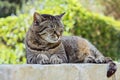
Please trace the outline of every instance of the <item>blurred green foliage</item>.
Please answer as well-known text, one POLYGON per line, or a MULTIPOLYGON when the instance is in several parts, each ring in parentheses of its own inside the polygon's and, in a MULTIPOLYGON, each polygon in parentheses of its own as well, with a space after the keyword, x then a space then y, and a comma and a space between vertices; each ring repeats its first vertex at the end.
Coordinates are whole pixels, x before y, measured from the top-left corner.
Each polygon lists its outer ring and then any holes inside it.
POLYGON ((24 43, 23 44, 26 30, 27 27, 28 29, 28 23, 26 22, 30 21, 30 19, 25 17, 27 15, 22 15, 18 17, 12 16, 14 17, 1 18, 0 21, 0 45, 1 45, 0 48, 1 49, 0 52, 0 63, 16 63, 14 64, 19 63, 25 63, 25 57, 22 56, 25 56, 24 43), (24 23, 25 22, 27 23, 24 23))
POLYGON ((118 60, 120 56, 120 22, 116 21, 111 18, 110 18, 100 15, 86 11, 80 4, 77 0, 62 0, 58 1, 54 0, 44 0, 36 1, 30 0, 22 9, 22 10, 24 14, 19 14, 19 16, 12 16, 5 18, 0 18, 0 50, 0 63, 10 63, 12 64, 25 63, 26 59, 25 58, 25 49, 24 42, 25 34, 28 29, 32 23, 32 15, 28 13, 31 12, 33 13, 35 10, 40 13, 56 15, 62 13, 62 12, 66 12, 66 14, 63 19, 64 24, 65 28, 64 35, 78 35, 83 37, 87 39, 95 45, 104 55, 112 57, 114 60, 118 60))
POLYGON ((6 1, 0 1, 0 17, 4 17, 8 16, 12 14, 16 14, 16 10, 17 6, 13 3, 10 3, 6 1))
POLYGON ((23 3, 27 2, 27 0, 0 0, 0 17, 6 17, 12 15, 16 15, 17 8, 18 9, 20 9, 21 8, 23 3))

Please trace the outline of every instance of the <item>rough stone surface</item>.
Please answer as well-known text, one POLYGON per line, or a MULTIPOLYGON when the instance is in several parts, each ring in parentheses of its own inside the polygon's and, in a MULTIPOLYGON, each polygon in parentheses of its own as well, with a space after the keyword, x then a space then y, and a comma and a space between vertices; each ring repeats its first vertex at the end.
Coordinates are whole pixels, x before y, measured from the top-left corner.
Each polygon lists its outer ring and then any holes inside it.
POLYGON ((120 64, 117 64, 117 69, 118 67, 116 74, 109 78, 106 77, 106 75, 108 65, 106 64, 65 64, 49 65, 42 65, 36 64, 38 65, 28 64, 30 65, 26 64, 22 64, 24 65, 0 65, 0 80, 120 80, 120 64))

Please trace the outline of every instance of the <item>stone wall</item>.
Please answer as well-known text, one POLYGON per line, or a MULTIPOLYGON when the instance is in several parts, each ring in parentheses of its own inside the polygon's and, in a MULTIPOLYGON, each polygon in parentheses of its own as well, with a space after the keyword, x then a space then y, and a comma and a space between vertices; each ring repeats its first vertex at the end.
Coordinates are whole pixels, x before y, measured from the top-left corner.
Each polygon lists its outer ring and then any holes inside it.
POLYGON ((109 65, 105 64, 65 64, 49 65, 40 65, 25 64, 21 65, 0 65, 0 80, 120 80, 120 64, 117 64, 117 68, 118 67, 116 74, 109 78, 106 77, 107 67, 109 65))

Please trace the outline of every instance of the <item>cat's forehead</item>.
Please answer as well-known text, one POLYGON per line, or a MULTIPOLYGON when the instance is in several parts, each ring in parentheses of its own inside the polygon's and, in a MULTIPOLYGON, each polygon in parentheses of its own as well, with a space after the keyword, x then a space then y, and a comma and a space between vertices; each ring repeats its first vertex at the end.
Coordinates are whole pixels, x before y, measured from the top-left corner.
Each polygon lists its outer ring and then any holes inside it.
POLYGON ((55 16, 47 14, 41 14, 41 16, 43 16, 46 20, 44 23, 44 25, 49 25, 59 27, 63 27, 63 25, 61 21, 59 20, 61 19, 59 19, 55 16))
POLYGON ((60 20, 58 18, 52 15, 46 14, 42 14, 41 17, 42 15, 45 19, 53 21, 58 20, 60 20))
POLYGON ((54 27, 52 28, 57 27, 64 27, 62 23, 58 21, 53 21, 55 20, 52 21, 48 20, 50 21, 46 21, 45 25, 48 25, 54 27))

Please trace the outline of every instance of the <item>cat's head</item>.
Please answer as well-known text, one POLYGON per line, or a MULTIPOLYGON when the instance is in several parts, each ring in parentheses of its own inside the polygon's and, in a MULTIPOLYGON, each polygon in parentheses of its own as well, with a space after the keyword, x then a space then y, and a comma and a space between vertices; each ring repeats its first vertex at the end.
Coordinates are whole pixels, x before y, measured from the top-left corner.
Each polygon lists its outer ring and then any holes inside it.
POLYGON ((61 36, 62 36, 62 35, 64 28, 63 23, 62 25, 61 19, 65 13, 63 13, 59 15, 53 16, 54 15, 44 14, 40 14, 36 12, 35 11, 33 18, 34 18, 33 23, 33 30, 38 37, 39 38, 40 38, 48 42, 49 43, 55 43, 59 41, 61 36))

